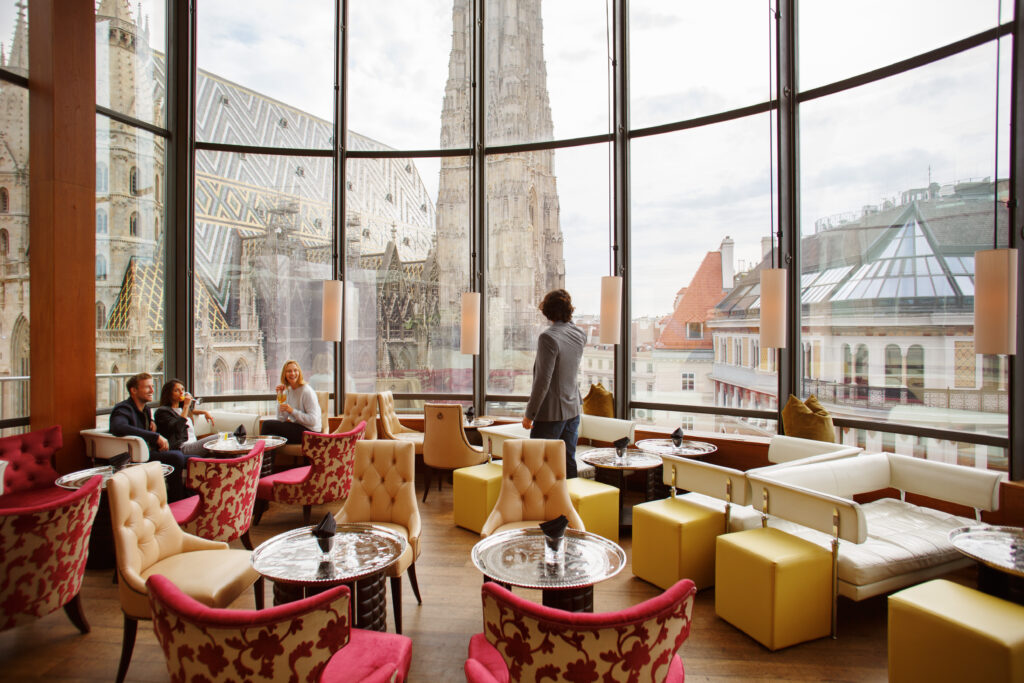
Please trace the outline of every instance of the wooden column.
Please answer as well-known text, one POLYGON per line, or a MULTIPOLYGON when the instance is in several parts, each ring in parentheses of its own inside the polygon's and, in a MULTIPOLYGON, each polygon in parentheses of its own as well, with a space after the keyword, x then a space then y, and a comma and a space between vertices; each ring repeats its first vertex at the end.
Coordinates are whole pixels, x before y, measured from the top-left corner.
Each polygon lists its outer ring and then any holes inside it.
POLYGON ((57 468, 64 473, 87 465, 80 430, 96 425, 95 338, 95 24, 93 0, 32 0, 29 7, 30 57, 30 308, 31 428, 36 429, 58 424, 62 427, 64 444, 57 457, 57 468))

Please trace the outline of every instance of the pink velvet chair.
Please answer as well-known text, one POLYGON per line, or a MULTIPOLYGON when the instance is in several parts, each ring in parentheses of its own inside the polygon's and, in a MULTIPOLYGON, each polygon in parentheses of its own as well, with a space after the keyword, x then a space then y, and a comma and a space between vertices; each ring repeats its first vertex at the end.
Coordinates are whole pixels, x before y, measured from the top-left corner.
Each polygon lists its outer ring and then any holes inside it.
POLYGON ((350 432, 327 434, 309 432, 303 433, 302 454, 311 464, 283 471, 261 478, 257 488, 257 503, 254 524, 258 524, 270 501, 303 506, 303 524, 310 524, 311 506, 347 500, 352 485, 355 445, 365 430, 366 422, 361 422, 350 432))
POLYGON ((56 427, 0 439, 0 459, 6 462, 3 472, 3 494, 0 498, 0 631, 48 614, 62 606, 75 626, 83 633, 90 632, 79 597, 88 554, 88 542, 99 504, 101 476, 93 477, 78 490, 70 491, 53 485, 58 475, 52 464, 54 453, 62 446, 61 429, 56 427))
POLYGON ((692 581, 684 578, 663 593, 640 604, 617 612, 598 614, 568 612, 543 606, 519 597, 495 583, 485 583, 482 589, 485 632, 472 636, 464 669, 469 683, 550 679, 573 681, 641 681, 682 682, 685 677, 684 667, 677 651, 689 635, 693 604, 696 588, 692 581))
POLYGON ((367 631, 350 627, 350 588, 342 585, 301 600, 258 611, 209 608, 186 595, 164 576, 152 575, 147 582, 155 633, 163 649, 172 683, 206 680, 361 682, 404 681, 410 667, 412 644, 409 638, 396 634, 367 631))
POLYGON ((206 539, 229 542, 241 537, 244 547, 251 550, 253 546, 249 538, 249 531, 252 520, 265 442, 258 440, 248 454, 233 459, 201 458, 188 459, 184 483, 187 488, 197 491, 197 495, 168 504, 176 520, 183 531, 206 539))

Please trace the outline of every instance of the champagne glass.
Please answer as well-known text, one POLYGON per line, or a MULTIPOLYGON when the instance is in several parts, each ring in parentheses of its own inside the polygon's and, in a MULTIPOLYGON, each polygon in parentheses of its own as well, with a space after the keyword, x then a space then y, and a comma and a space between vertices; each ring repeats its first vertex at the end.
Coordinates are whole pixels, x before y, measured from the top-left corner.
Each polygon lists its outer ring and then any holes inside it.
POLYGON ((277 393, 276 398, 278 403, 280 404, 284 404, 286 400, 286 396, 285 392, 282 391, 277 393))

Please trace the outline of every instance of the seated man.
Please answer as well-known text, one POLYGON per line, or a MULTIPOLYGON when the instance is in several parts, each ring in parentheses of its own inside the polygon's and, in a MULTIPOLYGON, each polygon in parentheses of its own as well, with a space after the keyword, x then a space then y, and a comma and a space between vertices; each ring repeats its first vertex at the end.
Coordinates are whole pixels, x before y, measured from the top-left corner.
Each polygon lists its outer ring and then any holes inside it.
POLYGON ((142 438, 149 445, 150 459, 174 466, 175 471, 166 478, 168 501, 175 501, 185 497, 183 481, 186 462, 189 457, 177 450, 169 450, 167 440, 157 432, 148 404, 154 398, 154 382, 150 373, 139 373, 129 378, 126 384, 130 397, 114 406, 110 417, 109 426, 110 433, 116 436, 134 436, 142 438))

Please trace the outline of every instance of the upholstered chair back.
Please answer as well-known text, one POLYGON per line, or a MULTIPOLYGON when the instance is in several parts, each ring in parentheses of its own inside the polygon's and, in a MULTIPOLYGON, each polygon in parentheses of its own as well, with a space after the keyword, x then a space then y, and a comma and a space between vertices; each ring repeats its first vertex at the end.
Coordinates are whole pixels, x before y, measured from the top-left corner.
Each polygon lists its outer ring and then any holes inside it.
POLYGON ((351 431, 361 422, 365 422, 366 426, 362 439, 377 439, 377 422, 378 400, 377 395, 372 393, 346 393, 344 409, 340 422, 331 432, 344 432, 351 431))
POLYGON ((413 547, 413 556, 418 556, 418 545, 421 523, 415 492, 415 458, 413 444, 405 442, 382 440, 363 440, 356 443, 352 489, 345 504, 335 517, 338 522, 379 522, 400 525, 409 531, 409 542, 413 547))
POLYGON ((571 503, 566 482, 565 443, 560 440, 526 439, 514 439, 503 443, 502 480, 497 501, 481 532, 481 536, 487 536, 504 526, 510 524, 540 522, 564 515, 568 518, 570 527, 579 530, 585 530, 584 524, 571 503))
MULTIPOLYGON (((46 615, 76 599, 81 589, 88 552, 88 542, 99 504, 101 476, 96 475, 76 491, 67 491, 54 487, 60 495, 34 506, 22 506, 7 510, 0 508, 0 632, 46 615)), ((74 622, 84 633, 90 630, 83 620, 84 627, 74 622)))
POLYGON ((185 486, 198 492, 198 502, 187 499, 171 505, 172 509, 181 504, 195 503, 195 507, 186 519, 178 518, 182 530, 200 537, 219 541, 230 542, 242 536, 250 528, 264 452, 264 441, 257 441, 248 454, 233 459, 193 458, 188 459, 185 481, 185 486))
POLYGON ((377 394, 381 424, 381 427, 385 438, 394 438, 394 435, 405 432, 412 431, 401 424, 395 410, 395 403, 392 391, 385 391, 377 394))
POLYGON ((338 586, 306 599, 254 612, 245 610, 211 609, 185 594, 163 575, 153 575, 147 582, 156 634, 164 653, 172 681, 220 680, 237 676, 249 681, 318 681, 332 655, 349 643, 351 635, 349 616, 350 593, 348 586, 338 586))
POLYGON ((424 463, 429 466, 444 469, 455 469, 479 464, 487 459, 481 448, 469 444, 463 427, 464 415, 462 405, 455 404, 425 403, 424 408, 424 443, 423 447, 424 463))
MULTIPOLYGON (((5 497, 26 491, 52 486, 59 475, 54 468, 54 454, 62 445, 62 428, 58 425, 44 429, 0 438, 0 459, 9 462, 2 474, 4 483, 0 487, 5 497)), ((13 507, 14 498, 6 498, 4 507, 13 507)))
POLYGON ((303 433, 302 454, 311 463, 306 477, 298 483, 274 482, 272 500, 288 504, 311 505, 344 500, 348 495, 351 487, 355 444, 360 439, 366 424, 361 422, 356 428, 348 432, 332 434, 324 434, 309 432, 303 433))
POLYGON ((554 680, 577 680, 580 671, 586 672, 586 681, 666 681, 672 669, 674 679, 682 680, 682 663, 675 654, 689 635, 695 591, 693 581, 683 579, 661 594, 638 605, 613 613, 571 613, 537 604, 516 595, 494 583, 485 583, 482 589, 484 626, 484 635, 506 663, 510 681, 554 680))

